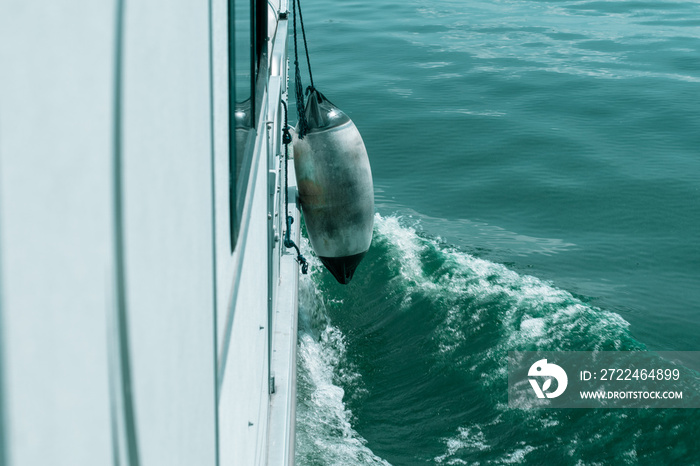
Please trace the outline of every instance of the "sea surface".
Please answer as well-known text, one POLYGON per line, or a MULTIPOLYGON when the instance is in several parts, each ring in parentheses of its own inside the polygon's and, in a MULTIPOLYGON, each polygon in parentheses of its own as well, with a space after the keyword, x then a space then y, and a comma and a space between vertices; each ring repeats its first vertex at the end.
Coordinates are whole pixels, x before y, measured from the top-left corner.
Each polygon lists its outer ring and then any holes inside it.
MULTIPOLYGON (((699 351, 700 343, 700 3, 688 1, 452 0, 356 0, 344 1, 301 0, 315 86, 353 119, 363 137, 373 169, 376 209, 373 245, 349 286, 338 285, 303 244, 312 264, 309 275, 301 277, 296 456, 298 465, 700 464, 700 417, 694 409, 630 409, 526 410, 507 407, 507 352, 515 350, 604 350, 699 351)), ((304 86, 309 83, 303 62, 304 86)))

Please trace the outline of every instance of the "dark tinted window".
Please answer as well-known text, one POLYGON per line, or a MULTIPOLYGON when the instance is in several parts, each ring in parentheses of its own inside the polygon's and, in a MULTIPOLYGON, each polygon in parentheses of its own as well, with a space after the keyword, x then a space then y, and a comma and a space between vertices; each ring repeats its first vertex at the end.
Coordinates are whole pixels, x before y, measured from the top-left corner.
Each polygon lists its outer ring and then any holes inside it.
POLYGON ((229 174, 229 190, 231 250, 233 250, 239 231, 245 191, 247 185, 254 134, 254 122, 252 101, 253 91, 253 62, 254 40, 252 3, 248 0, 229 0, 229 117, 230 125, 229 174))
POLYGON ((256 132, 255 125, 259 113, 263 92, 265 88, 267 37, 267 25, 268 3, 263 0, 229 0, 229 115, 231 124, 229 161, 230 173, 229 182, 231 249, 234 250, 242 219, 242 212, 250 172, 256 132))

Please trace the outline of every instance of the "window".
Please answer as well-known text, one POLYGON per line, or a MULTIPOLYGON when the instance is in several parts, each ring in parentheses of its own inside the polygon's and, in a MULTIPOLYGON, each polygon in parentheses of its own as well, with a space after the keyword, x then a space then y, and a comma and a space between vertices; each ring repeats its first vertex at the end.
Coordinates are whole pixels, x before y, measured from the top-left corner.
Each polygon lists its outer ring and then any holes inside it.
POLYGON ((256 123, 265 86, 267 60, 266 56, 267 46, 267 2, 262 0, 228 0, 229 74, 229 110, 230 132, 229 163, 229 197, 231 252, 234 249, 242 221, 242 212, 250 173, 256 134, 256 123))

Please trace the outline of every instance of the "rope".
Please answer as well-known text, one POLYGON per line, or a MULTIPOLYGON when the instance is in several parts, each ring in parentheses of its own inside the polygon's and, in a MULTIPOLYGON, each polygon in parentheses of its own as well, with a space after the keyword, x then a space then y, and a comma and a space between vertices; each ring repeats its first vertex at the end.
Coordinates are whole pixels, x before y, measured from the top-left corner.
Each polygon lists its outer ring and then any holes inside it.
POLYGON ((300 0, 292 0, 293 6, 293 21, 295 68, 295 93, 299 127, 298 137, 301 139, 308 133, 309 127, 304 112, 305 108, 304 95, 304 91, 299 64, 297 38, 297 18, 296 10, 298 4, 300 22, 310 81, 311 85, 306 90, 307 94, 315 89, 311 68, 308 47, 301 8, 300 0))
POLYGON ((289 144, 291 143, 292 139, 289 129, 287 111, 287 104, 283 99, 282 103, 284 110, 284 122, 282 142, 283 142, 285 149, 285 164, 284 177, 285 189, 284 193, 285 199, 286 229, 284 237, 284 246, 287 248, 294 248, 297 253, 297 261, 301 267, 302 274, 307 274, 308 270, 308 263, 307 261, 300 252, 299 248, 291 238, 291 226, 295 219, 289 214, 288 197, 288 172, 289 144))
POLYGON ((307 94, 311 90, 315 89, 313 81, 312 73, 311 68, 308 48, 303 19, 301 7, 300 0, 296 0, 299 8, 299 15, 302 34, 307 62, 308 69, 311 86, 307 90, 307 94))

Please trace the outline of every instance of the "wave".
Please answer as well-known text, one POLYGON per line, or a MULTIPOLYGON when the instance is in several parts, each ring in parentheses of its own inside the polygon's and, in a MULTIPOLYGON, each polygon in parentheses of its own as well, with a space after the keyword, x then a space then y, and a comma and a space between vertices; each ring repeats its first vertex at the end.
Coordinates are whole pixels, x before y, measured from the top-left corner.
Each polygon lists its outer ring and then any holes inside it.
POLYGON ((298 428, 298 464, 456 464, 540 464, 555 455, 574 464, 591 464, 616 459, 622 464, 635 464, 641 459, 686 459, 700 453, 692 438, 700 423, 680 410, 509 410, 507 399, 507 351, 599 351, 642 350, 646 347, 631 336, 628 323, 619 315, 596 307, 550 283, 469 254, 416 230, 399 218, 376 215, 373 245, 350 286, 339 286, 312 257, 311 275, 303 279, 300 300, 298 428), (668 445, 682 446, 669 453, 668 445))

